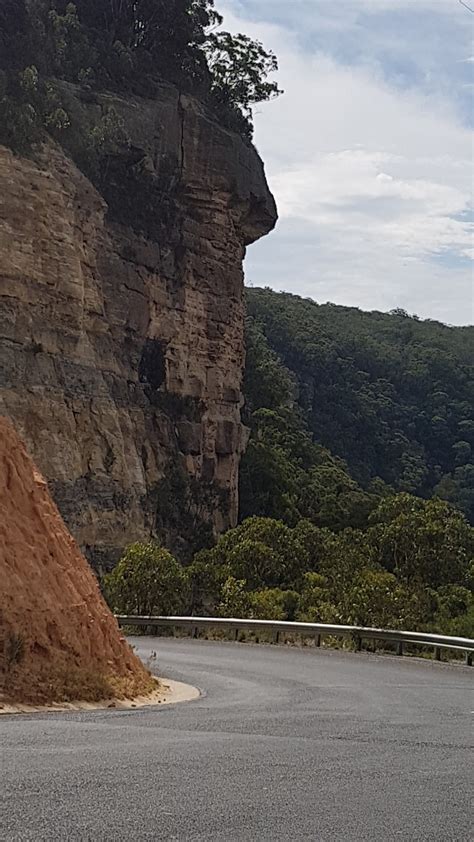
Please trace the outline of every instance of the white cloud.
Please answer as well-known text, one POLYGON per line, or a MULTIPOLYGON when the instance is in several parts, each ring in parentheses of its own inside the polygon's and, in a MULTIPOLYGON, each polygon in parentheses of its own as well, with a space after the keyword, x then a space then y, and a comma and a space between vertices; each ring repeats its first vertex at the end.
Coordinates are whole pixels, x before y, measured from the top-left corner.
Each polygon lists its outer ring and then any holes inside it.
MULTIPOLYGON (((467 260, 472 253, 472 232, 467 213, 472 203, 472 137, 468 129, 461 124, 453 106, 445 97, 427 95, 415 89, 402 90, 391 87, 375 67, 343 65, 324 53, 303 53, 294 33, 273 24, 245 21, 229 14, 229 0, 225 23, 230 30, 244 30, 275 50, 280 60, 279 80, 286 95, 275 102, 260 106, 256 115, 256 143, 262 155, 282 219, 274 235, 249 249, 248 276, 255 282, 326 300, 358 305, 366 309, 402 306, 423 315, 461 324, 472 319, 472 277, 467 260)), ((406 0, 379 0, 379 8, 407 6, 406 0)), ((448 4, 441 0, 435 9, 445 10, 448 4)), ((357 0, 370 6, 373 0, 357 0)))
POLYGON ((281 217, 302 217, 318 226, 350 231, 366 241, 367 226, 370 226, 370 236, 378 248, 384 241, 386 249, 393 247, 405 255, 420 256, 455 248, 467 248, 471 242, 472 228, 468 222, 455 217, 464 213, 469 204, 469 193, 449 184, 431 181, 426 178, 403 178, 386 172, 392 163, 395 170, 403 170, 403 158, 357 149, 351 149, 310 158, 303 166, 286 168, 273 177, 272 185, 278 197, 281 217))
POLYGON ((416 2, 417 11, 425 11, 431 14, 431 15, 445 13, 453 17, 453 11, 459 11, 454 5, 452 0, 342 0, 349 6, 359 8, 363 8, 368 13, 376 14, 385 11, 413 11, 414 2, 416 2))

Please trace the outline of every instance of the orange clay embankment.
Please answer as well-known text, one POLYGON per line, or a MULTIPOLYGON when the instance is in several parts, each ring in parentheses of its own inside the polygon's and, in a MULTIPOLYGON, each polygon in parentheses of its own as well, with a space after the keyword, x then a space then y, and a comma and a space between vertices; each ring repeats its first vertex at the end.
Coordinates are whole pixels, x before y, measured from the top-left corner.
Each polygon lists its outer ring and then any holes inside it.
POLYGON ((25 702, 36 704, 76 700, 92 701, 109 698, 129 698, 156 690, 156 683, 124 639, 114 618, 102 598, 95 576, 66 527, 49 493, 46 483, 35 467, 19 437, 6 419, 0 417, 0 703, 25 702))

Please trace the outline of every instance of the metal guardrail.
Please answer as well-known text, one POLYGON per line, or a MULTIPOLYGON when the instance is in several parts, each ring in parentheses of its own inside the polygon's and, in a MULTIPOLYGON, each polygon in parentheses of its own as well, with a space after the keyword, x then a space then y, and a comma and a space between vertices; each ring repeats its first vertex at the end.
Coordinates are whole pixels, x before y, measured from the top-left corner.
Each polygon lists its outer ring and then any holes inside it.
POLYGON ((169 627, 189 629, 193 637, 197 637, 199 629, 220 628, 227 631, 233 630, 237 641, 239 632, 243 630, 272 632, 274 642, 278 643, 282 633, 295 633, 315 638, 315 645, 320 647, 323 636, 348 637, 355 641, 357 650, 361 651, 363 639, 374 639, 397 644, 396 653, 402 656, 405 643, 415 644, 433 647, 435 660, 441 660, 441 649, 462 650, 465 654, 466 665, 472 666, 474 650, 474 640, 468 638, 447 636, 420 632, 392 630, 354 626, 282 621, 228 618, 162 616, 115 615, 121 626, 169 627))

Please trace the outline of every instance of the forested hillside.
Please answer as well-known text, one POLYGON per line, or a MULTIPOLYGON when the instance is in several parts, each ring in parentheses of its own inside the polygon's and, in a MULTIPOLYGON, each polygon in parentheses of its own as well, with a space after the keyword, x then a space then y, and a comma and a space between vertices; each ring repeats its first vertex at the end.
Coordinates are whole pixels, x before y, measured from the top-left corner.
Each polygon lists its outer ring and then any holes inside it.
POLYGON ((131 547, 104 585, 113 609, 125 613, 180 613, 343 623, 435 631, 470 636, 474 635, 474 530, 465 517, 473 517, 473 465, 471 461, 473 385, 471 362, 474 331, 470 328, 450 328, 435 322, 421 322, 399 311, 392 314, 366 313, 350 308, 325 305, 268 290, 248 289, 248 305, 244 419, 252 433, 240 468, 240 525, 224 534, 214 546, 200 551, 185 569, 164 549, 152 545, 131 547))
POLYGON ((246 421, 253 431, 242 469, 242 515, 265 514, 290 519, 303 515, 330 527, 359 526, 379 496, 401 491, 427 498, 436 495, 453 503, 474 522, 474 468, 472 454, 474 443, 474 327, 450 327, 434 321, 421 321, 399 310, 389 314, 327 304, 323 305, 288 294, 279 294, 267 289, 248 289, 247 364, 245 379, 246 421))

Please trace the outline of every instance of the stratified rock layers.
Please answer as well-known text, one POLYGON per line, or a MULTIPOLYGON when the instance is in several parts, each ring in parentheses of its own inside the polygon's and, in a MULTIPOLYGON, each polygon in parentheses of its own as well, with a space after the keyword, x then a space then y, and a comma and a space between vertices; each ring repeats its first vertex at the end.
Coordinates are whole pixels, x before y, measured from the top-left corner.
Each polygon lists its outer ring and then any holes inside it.
POLYGON ((107 175, 102 197, 60 148, 51 144, 30 159, 16 157, 0 146, 0 411, 12 419, 45 477, 68 527, 94 564, 109 566, 125 545, 162 531, 176 534, 196 522, 207 522, 217 532, 236 522, 239 459, 246 442, 240 419, 244 313, 242 262, 247 245, 273 228, 277 214, 256 150, 211 120, 197 101, 180 95, 174 87, 164 84, 155 100, 101 98, 122 116, 137 164, 127 177, 107 175), (144 186, 137 198, 137 172, 144 186))

